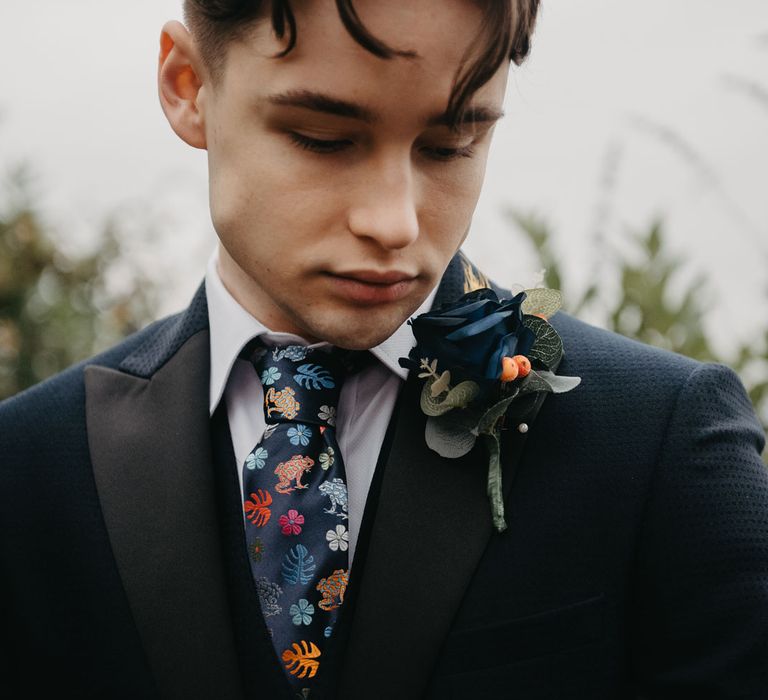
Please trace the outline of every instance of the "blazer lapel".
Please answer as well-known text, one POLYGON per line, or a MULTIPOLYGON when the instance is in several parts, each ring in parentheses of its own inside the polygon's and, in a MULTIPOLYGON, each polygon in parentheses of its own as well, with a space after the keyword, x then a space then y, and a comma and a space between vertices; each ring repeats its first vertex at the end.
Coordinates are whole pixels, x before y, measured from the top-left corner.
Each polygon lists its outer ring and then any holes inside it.
MULTIPOLYGON (((426 419, 418 407, 422 382, 412 374, 405 384, 396 416, 391 451, 384 465, 377 505, 376 494, 370 494, 365 518, 374 519, 362 562, 357 554, 349 588, 356 586, 347 648, 339 684, 339 698, 417 698, 423 695, 445 636, 493 530, 486 488, 487 458, 480 442, 465 458, 445 460, 425 446, 424 433, 426 419)), ((489 282, 460 254, 446 270, 434 307, 489 282)), ((521 456, 526 435, 516 430, 508 430, 503 437, 504 491, 508 497, 512 484, 514 469, 521 456)), ((526 419, 532 421, 542 401, 532 400, 526 419)))
POLYGON ((126 359, 119 371, 94 365, 85 368, 86 406, 89 441, 96 483, 118 568, 162 698, 212 697, 235 700, 242 697, 221 560, 210 448, 208 402, 209 345, 204 293, 200 292, 186 314, 160 328, 150 342, 126 359))

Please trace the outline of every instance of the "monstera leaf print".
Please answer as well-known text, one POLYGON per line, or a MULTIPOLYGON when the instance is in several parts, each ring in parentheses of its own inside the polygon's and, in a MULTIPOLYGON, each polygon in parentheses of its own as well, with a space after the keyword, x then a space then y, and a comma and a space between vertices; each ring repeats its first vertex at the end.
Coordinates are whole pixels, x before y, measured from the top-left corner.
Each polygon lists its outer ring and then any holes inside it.
POLYGON ((317 659, 321 653, 318 647, 312 642, 301 640, 301 643, 292 643, 292 649, 286 649, 282 655, 282 659, 285 664, 286 668, 291 674, 300 678, 310 677, 311 679, 316 673, 320 663, 317 659))
POLYGON ((269 507, 272 503, 272 497, 270 493, 258 488, 256 493, 251 493, 249 500, 245 501, 244 508, 247 518, 258 527, 263 527, 269 520, 271 516, 271 511, 269 507))
POLYGON ((335 387, 335 383, 329 372, 319 365, 307 364, 302 364, 297 369, 298 373, 294 375, 294 381, 301 386, 307 389, 319 390, 324 388, 331 389, 335 387))
POLYGON ((282 575, 285 582, 294 585, 298 583, 307 584, 312 580, 312 575, 315 569, 314 559, 305 546, 298 544, 290 550, 284 557, 282 567, 282 575))

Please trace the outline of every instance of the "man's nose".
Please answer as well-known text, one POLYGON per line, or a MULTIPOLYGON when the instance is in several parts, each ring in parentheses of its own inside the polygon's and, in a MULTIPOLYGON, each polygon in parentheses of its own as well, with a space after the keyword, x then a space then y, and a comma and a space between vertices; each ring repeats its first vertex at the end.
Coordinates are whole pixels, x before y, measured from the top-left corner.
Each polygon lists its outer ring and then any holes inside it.
POLYGON ((349 212, 348 227, 354 235, 373 239, 382 247, 388 249, 398 249, 405 248, 416 240, 419 234, 419 226, 417 210, 417 195, 410 158, 400 158, 381 158, 376 164, 369 163, 351 194, 352 202, 349 212))

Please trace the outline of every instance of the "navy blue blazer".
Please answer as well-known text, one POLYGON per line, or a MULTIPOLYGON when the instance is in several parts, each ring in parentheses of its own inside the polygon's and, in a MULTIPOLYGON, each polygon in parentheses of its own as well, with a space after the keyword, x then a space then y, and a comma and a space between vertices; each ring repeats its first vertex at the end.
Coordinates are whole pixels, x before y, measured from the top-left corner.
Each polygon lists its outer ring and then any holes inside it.
MULTIPOLYGON (((583 377, 577 390, 530 404, 528 433, 506 430, 503 447, 505 497, 509 529, 501 535, 492 529, 486 492, 485 457, 477 449, 462 459, 444 460, 425 446, 416 377, 405 384, 374 476, 350 583, 344 641, 326 696, 342 698, 513 698, 517 699, 768 698, 768 474, 759 457, 765 437, 738 377, 725 366, 701 363, 640 344, 559 313, 552 319, 567 349, 558 373, 583 377)), ((208 412, 209 335, 203 288, 184 313, 155 323, 108 351, 0 404, 0 697, 158 698, 210 699, 289 698, 258 613, 243 621, 250 576, 238 577, 245 550, 234 469, 217 470, 211 443, 227 446, 226 422, 216 438, 208 412), (217 484, 222 482, 233 509, 225 514, 217 484), (252 630, 250 652, 244 653, 243 629, 252 630)), ((444 275, 437 303, 455 298, 465 290, 465 263, 457 256, 444 275)))

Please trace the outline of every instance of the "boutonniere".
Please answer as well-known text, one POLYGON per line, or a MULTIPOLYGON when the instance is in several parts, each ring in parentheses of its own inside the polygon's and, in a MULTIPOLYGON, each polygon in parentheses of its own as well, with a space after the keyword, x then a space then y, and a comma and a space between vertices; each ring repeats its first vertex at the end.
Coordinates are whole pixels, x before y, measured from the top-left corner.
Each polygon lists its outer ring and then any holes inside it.
POLYGON ((558 376, 554 372, 564 354, 562 339, 548 320, 561 306, 561 297, 558 291, 538 288, 522 292, 510 299, 500 299, 489 287, 466 293, 460 299, 409 320, 417 343, 408 357, 399 359, 401 366, 417 371, 424 382, 419 405, 427 417, 425 436, 427 446, 445 458, 458 458, 469 452, 480 437, 485 444, 489 460, 487 487, 494 527, 500 532, 506 529, 501 481, 500 432, 515 419, 515 407, 525 408, 518 400, 533 393, 545 392, 562 393, 572 390, 581 382, 579 377, 558 376))

